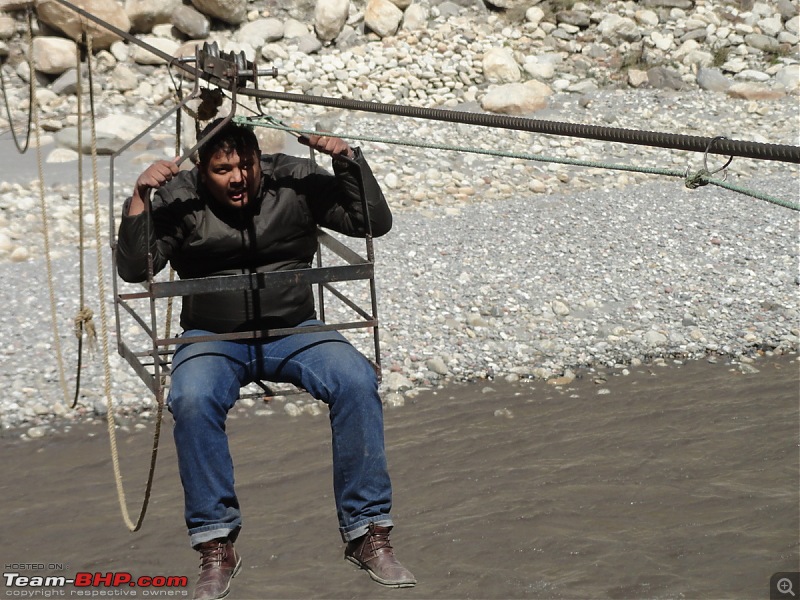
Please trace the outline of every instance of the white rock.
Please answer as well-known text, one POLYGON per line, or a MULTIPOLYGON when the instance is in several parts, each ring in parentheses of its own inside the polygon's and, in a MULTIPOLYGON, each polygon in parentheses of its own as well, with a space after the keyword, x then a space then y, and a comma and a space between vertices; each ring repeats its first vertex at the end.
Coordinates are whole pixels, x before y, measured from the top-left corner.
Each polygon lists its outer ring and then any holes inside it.
POLYGON ((230 24, 237 25, 245 22, 247 15, 247 0, 192 0, 192 3, 198 11, 208 16, 213 17, 230 24))
POLYGON ((511 83, 519 81, 521 77, 520 69, 511 50, 504 47, 495 47, 488 50, 483 56, 482 65, 484 76, 487 81, 493 83, 511 83))
POLYGON ((242 43, 248 44, 256 49, 261 47, 266 43, 276 42, 284 37, 284 25, 279 19, 271 18, 254 20, 242 26, 235 35, 236 40, 242 43))
POLYGON ((336 38, 342 30, 346 22, 349 12, 350 0, 318 0, 316 4, 314 16, 314 24, 316 33, 319 38, 324 41, 330 41, 336 38))
POLYGON ((80 155, 74 150, 66 148, 56 148, 49 153, 45 160, 48 163, 63 163, 77 161, 80 155))
POLYGON ((23 262, 29 259, 30 254, 27 248, 20 246, 12 251, 10 256, 11 262, 23 262))
POLYGON ((405 30, 410 31, 414 31, 426 28, 429 15, 427 8, 422 5, 417 3, 412 3, 404 12, 401 28, 405 30))
POLYGON ((76 66, 76 43, 63 37, 43 36, 38 36, 33 39, 33 59, 35 70, 51 75, 60 74, 76 66))
POLYGON ((390 0, 368 0, 364 16, 364 25, 381 37, 385 37, 393 35, 397 32, 403 17, 403 11, 390 0))
MULTIPOLYGON (((130 46, 130 59, 139 64, 148 65, 159 65, 166 64, 167 61, 146 49, 135 45, 130 46)), ((181 44, 174 40, 153 36, 141 36, 140 39, 144 42, 171 56, 176 56, 181 44)))

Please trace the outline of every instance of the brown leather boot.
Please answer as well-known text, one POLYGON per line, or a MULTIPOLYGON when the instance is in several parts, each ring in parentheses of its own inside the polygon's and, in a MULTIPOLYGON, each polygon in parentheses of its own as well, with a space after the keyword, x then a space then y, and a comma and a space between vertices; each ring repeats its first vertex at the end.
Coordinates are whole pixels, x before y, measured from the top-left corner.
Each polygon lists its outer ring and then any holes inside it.
POLYGON ((400 563, 395 556, 389 540, 389 533, 392 527, 381 527, 373 524, 369 525, 367 534, 348 543, 345 550, 345 559, 359 566, 367 572, 373 580, 385 586, 401 588, 406 587, 413 587, 417 582, 413 574, 400 563))
POLYGON ((193 600, 217 600, 226 597, 230 590, 230 581, 239 571, 242 563, 241 558, 236 552, 231 542, 226 539, 217 539, 199 544, 196 548, 201 554, 200 574, 194 591, 193 600))

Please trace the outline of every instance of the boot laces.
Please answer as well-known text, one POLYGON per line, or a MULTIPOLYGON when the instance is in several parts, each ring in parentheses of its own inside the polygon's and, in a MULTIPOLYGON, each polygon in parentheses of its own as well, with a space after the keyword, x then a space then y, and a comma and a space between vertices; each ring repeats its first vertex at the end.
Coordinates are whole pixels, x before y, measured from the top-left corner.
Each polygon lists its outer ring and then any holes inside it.
POLYGON ((225 544, 220 542, 205 547, 201 546, 201 570, 217 565, 221 565, 225 558, 225 544))

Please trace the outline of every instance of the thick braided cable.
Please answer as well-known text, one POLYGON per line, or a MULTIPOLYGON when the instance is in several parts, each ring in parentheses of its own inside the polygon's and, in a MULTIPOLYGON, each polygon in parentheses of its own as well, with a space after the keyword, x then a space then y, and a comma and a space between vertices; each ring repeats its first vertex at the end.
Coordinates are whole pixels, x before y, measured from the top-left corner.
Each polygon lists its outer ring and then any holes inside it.
MULTIPOLYGON (((553 163, 592 168, 598 168, 684 178, 687 182, 687 188, 710 184, 721 187, 793 210, 800 211, 800 204, 778 198, 771 195, 711 177, 702 172, 695 175, 691 187, 688 183, 690 177, 686 171, 653 167, 645 167, 566 158, 560 158, 476 148, 424 142, 419 142, 379 137, 347 134, 347 139, 430 149, 479 154, 549 163, 553 163)), ((238 122, 247 123, 297 134, 311 134, 328 133, 313 130, 288 127, 272 117, 251 117, 237 116, 233 119, 238 122)))

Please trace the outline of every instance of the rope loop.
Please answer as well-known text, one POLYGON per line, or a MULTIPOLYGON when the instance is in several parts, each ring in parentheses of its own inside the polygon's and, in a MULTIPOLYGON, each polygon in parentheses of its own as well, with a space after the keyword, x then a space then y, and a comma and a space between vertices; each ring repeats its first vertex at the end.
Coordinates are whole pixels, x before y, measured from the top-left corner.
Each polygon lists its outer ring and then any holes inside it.
POLYGON ((701 169, 693 174, 692 175, 687 168, 685 179, 685 186, 690 189, 695 189, 709 184, 712 173, 705 169, 701 169))
POLYGON ((96 348, 96 340, 97 338, 95 326, 93 320, 93 311, 90 309, 85 307, 77 313, 74 319, 74 331, 77 339, 81 339, 84 331, 86 334, 90 352, 94 352, 96 348))

